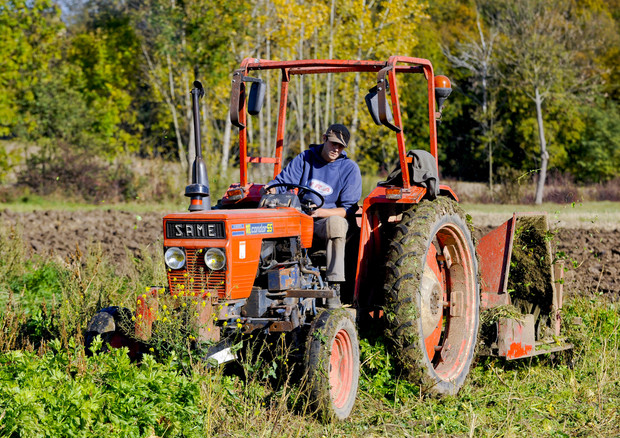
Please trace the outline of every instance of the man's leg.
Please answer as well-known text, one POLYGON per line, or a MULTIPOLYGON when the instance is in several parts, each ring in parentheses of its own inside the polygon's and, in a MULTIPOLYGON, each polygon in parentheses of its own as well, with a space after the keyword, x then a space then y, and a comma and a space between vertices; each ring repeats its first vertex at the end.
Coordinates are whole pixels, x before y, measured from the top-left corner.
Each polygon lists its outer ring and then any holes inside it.
POLYGON ((328 282, 345 282, 345 252, 346 236, 348 228, 348 223, 346 219, 339 216, 331 216, 315 221, 314 229, 315 235, 326 242, 326 260, 327 266, 326 273, 328 282))

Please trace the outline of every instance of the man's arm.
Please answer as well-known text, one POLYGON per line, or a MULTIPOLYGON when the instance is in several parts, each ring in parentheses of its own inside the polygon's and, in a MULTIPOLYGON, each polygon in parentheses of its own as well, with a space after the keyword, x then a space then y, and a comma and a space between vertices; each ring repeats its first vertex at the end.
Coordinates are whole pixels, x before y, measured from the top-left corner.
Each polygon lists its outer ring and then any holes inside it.
MULTIPOLYGON (((287 183, 300 184, 302 178, 304 173, 305 152, 302 152, 295 157, 274 179, 266 184, 266 186, 279 183, 287 183)), ((272 189, 267 192, 263 187, 261 192, 266 193, 274 194, 279 191, 280 193, 284 192, 282 190, 272 189)))
POLYGON ((316 218, 323 218, 333 216, 338 216, 346 218, 346 209, 342 207, 337 207, 335 208, 320 208, 313 211, 309 216, 316 218))
POLYGON ((318 218, 323 218, 331 216, 338 216, 346 218, 348 214, 354 214, 357 210, 357 203, 361 196, 362 186, 361 175, 358 165, 352 162, 350 170, 346 175, 344 179, 344 188, 340 195, 339 203, 343 206, 332 208, 321 208, 317 209, 310 214, 311 217, 318 218))
POLYGON ((345 217, 348 215, 354 215, 358 208, 358 203, 361 197, 362 191, 362 184, 361 173, 357 164, 351 160, 347 160, 349 168, 349 171, 344 176, 342 183, 343 188, 339 197, 339 204, 345 211, 345 217))

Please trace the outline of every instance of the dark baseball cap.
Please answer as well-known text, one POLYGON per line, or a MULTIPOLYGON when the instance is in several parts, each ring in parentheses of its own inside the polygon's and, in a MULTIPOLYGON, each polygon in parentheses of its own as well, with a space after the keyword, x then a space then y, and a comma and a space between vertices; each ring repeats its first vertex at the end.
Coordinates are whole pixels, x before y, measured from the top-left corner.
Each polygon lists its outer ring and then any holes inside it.
POLYGON ((346 147, 350 139, 350 134, 348 129, 344 125, 340 124, 333 124, 326 130, 325 134, 328 140, 332 141, 331 142, 340 144, 346 147))

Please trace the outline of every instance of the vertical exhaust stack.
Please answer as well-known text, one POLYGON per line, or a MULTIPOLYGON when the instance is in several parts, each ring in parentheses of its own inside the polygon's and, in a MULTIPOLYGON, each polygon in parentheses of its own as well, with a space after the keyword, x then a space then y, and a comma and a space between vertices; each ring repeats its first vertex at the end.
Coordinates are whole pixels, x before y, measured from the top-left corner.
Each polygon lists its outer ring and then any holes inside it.
POLYGON ((192 183, 185 188, 185 196, 189 196, 191 200, 188 210, 193 211, 211 210, 208 176, 206 166, 202 157, 199 104, 199 99, 204 96, 204 89, 202 85, 198 80, 193 82, 194 87, 191 91, 193 106, 193 123, 194 127, 196 155, 192 169, 192 183))

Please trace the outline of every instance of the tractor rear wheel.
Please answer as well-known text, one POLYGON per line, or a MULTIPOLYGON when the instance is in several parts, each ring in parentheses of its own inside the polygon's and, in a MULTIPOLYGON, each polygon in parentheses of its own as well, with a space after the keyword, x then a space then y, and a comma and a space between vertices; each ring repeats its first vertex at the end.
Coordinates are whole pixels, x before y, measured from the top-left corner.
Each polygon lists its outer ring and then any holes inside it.
POLYGON ((446 198, 439 198, 433 201, 423 201, 404 213, 390 246, 386 265, 385 308, 388 324, 388 334, 395 345, 395 352, 409 380, 420 384, 422 391, 438 394, 456 394, 464 383, 475 353, 479 324, 479 298, 477 261, 470 230, 463 212, 454 201, 446 198))
POLYGON ((359 342, 354 321, 350 313, 343 308, 327 310, 321 313, 312 323, 307 342, 305 358, 308 382, 312 401, 322 419, 329 421, 333 419, 344 420, 349 416, 353 407, 357 393, 360 369, 359 354, 359 342))

